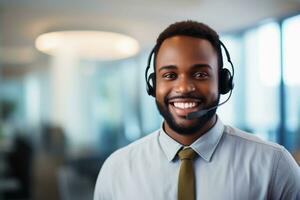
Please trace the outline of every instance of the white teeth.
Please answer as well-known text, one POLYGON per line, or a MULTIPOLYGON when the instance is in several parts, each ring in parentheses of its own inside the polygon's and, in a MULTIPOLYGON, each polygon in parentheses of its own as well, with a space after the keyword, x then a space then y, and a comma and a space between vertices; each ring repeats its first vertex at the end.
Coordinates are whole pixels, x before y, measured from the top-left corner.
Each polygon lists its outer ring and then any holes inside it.
POLYGON ((185 103, 181 102, 174 102, 174 106, 177 108, 184 109, 196 107, 198 105, 194 102, 188 102, 190 103, 186 102, 185 103))

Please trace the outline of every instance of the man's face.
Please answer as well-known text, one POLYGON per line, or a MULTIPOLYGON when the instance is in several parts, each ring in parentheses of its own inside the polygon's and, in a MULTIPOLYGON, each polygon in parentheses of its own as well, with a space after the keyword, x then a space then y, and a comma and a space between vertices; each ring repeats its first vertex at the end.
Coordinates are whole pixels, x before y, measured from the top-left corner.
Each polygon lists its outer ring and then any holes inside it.
POLYGON ((208 120, 210 120, 215 113, 216 109, 210 111, 205 115, 199 118, 190 120, 186 119, 187 114, 193 112, 209 108, 218 104, 219 99, 218 86, 218 66, 217 55, 214 49, 208 40, 201 39, 187 36, 175 36, 165 40, 162 44, 158 52, 156 60, 156 104, 161 114, 170 128, 179 134, 186 135, 195 133, 203 127, 208 120))

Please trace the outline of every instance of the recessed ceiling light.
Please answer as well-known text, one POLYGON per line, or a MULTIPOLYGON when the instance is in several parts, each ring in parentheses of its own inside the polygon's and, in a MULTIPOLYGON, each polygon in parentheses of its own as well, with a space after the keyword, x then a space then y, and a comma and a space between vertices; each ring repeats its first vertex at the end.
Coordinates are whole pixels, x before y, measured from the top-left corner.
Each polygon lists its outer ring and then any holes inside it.
POLYGON ((60 31, 58 32, 52 32, 43 34, 38 37, 35 42, 36 47, 38 50, 50 55, 54 55, 58 54, 63 51, 68 52, 72 52, 81 58, 91 59, 108 60, 113 60, 127 58, 133 56, 137 54, 139 50, 139 45, 137 41, 133 38, 123 34, 111 32, 97 31, 60 31))

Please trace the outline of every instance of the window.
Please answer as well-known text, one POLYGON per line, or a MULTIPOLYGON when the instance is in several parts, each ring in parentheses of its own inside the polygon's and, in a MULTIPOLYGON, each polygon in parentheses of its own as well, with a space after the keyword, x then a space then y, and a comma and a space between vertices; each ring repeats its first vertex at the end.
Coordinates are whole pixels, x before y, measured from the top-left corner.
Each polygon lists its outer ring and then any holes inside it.
POLYGON ((300 70, 299 49, 300 45, 300 37, 299 39, 300 31, 300 15, 284 20, 282 25, 283 41, 283 77, 286 88, 286 105, 285 103, 286 111, 286 125, 287 133, 285 138, 287 147, 292 150, 295 149, 300 148, 300 85, 300 80, 299 76, 300 70))
POLYGON ((245 102, 246 124, 251 131, 263 138, 276 141, 277 137, 276 131, 279 125, 279 93, 280 71, 280 29, 278 24, 274 22, 270 22, 248 31, 244 34, 245 49, 245 102))

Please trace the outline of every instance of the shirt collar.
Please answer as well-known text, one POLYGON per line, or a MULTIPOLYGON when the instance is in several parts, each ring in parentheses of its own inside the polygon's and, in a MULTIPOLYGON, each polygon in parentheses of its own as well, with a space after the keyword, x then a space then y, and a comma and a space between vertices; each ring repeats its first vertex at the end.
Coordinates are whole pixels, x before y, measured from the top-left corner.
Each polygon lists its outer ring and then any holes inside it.
POLYGON ((162 125, 159 131, 159 140, 161 147, 163 150, 168 160, 168 161, 172 161, 176 155, 179 150, 180 148, 181 150, 182 145, 176 141, 168 135, 167 134, 163 129, 163 122, 162 125))
MULTIPOLYGON (((213 127, 206 133, 199 138, 193 143, 190 146, 193 150, 197 152, 199 156, 201 156, 204 160, 208 162, 211 160, 213 153, 214 153, 223 133, 224 129, 224 125, 223 124, 219 118, 217 118, 217 121, 213 127)), ((173 139, 168 135, 167 135, 163 129, 163 125, 162 125, 159 131, 159 140, 161 147, 163 150, 168 160, 168 161, 172 161, 175 157, 177 153, 177 152, 184 146, 173 139)))

